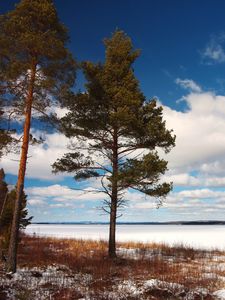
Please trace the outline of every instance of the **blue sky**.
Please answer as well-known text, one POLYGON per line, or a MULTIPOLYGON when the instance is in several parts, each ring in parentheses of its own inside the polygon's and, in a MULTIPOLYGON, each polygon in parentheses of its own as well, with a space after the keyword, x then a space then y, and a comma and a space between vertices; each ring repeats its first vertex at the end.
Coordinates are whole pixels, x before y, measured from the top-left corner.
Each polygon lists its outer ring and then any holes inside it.
MULTIPOLYGON (((136 62, 134 68, 141 87, 147 98, 157 96, 164 109, 164 115, 168 128, 173 128, 177 138, 177 147, 167 156, 170 169, 165 179, 174 181, 174 189, 160 209, 156 210, 154 200, 146 198, 130 191, 126 196, 129 200, 128 208, 124 210, 121 221, 151 221, 213 219, 224 219, 223 213, 225 206, 225 91, 225 21, 224 17, 225 1, 182 0, 162 1, 142 0, 105 1, 101 0, 92 1, 54 0, 61 21, 68 27, 71 41, 69 47, 78 61, 87 60, 98 61, 104 59, 104 47, 102 41, 104 37, 109 37, 116 28, 123 29, 131 38, 135 47, 141 50, 141 55, 136 62)), ((45 145, 31 147, 26 182, 26 191, 29 196, 29 210, 35 221, 79 221, 83 220, 104 221, 109 217, 101 214, 97 208, 101 205, 102 195, 81 194, 68 188, 77 186, 71 177, 51 175, 50 164, 59 156, 66 152, 67 139, 58 133, 40 133, 33 127, 32 131, 45 136, 45 145)), ((18 165, 13 159, 19 159, 14 155, 9 155, 0 162, 7 174, 7 179, 10 184, 15 184, 18 165)), ((19 1, 9 0, 1 3, 0 14, 4 13, 12 8, 19 1)), ((79 72, 76 84, 77 89, 83 89, 84 77, 79 72)), ((98 181, 83 183, 85 187, 98 186, 98 181)))

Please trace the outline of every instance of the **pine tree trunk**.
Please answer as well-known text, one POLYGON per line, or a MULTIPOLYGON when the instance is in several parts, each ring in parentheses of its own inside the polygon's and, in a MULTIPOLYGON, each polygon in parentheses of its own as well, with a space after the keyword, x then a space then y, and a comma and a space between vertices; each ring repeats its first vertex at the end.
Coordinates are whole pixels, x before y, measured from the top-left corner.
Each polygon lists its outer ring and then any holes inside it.
POLYGON ((117 183, 118 169, 118 140, 117 129, 115 129, 114 132, 114 137, 113 158, 113 162, 112 167, 113 165, 112 184, 112 194, 111 198, 110 215, 110 221, 109 240, 109 244, 108 253, 109 257, 114 258, 116 257, 116 225, 117 209, 118 189, 117 183))
POLYGON ((117 200, 116 198, 112 196, 111 201, 110 218, 110 222, 109 239, 109 244, 108 253, 109 257, 114 258, 116 257, 116 239, 115 241, 116 233, 116 220, 117 204, 117 200))
POLYGON ((16 272, 17 260, 17 253, 19 234, 19 228, 20 214, 22 198, 22 194, 24 186, 24 182, 26 169, 28 149, 29 145, 29 141, 31 121, 33 97, 36 69, 37 64, 33 62, 31 70, 30 82, 26 102, 25 120, 24 125, 23 140, 21 150, 21 155, 19 168, 18 175, 15 206, 11 230, 10 240, 8 253, 7 266, 7 271, 14 273, 16 272))

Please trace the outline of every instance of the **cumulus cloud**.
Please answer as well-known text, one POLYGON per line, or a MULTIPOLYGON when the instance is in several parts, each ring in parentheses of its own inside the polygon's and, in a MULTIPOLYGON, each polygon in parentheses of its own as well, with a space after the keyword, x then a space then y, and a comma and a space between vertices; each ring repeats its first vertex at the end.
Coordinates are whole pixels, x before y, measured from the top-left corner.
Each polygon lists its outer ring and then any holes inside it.
POLYGON ((41 206, 45 205, 45 201, 41 199, 34 198, 30 198, 29 200, 28 198, 28 204, 32 206, 41 206))
POLYGON ((166 157, 169 161, 169 168, 176 169, 176 174, 186 173, 194 170, 198 170, 200 171, 205 164, 211 164, 217 161, 224 161, 225 145, 225 96, 216 95, 213 93, 204 92, 200 93, 191 93, 184 97, 189 109, 184 112, 174 110, 168 107, 164 107, 164 115, 168 128, 173 128, 174 132, 176 135, 176 146, 166 157))
POLYGON ((139 215, 146 216, 150 216, 158 221, 175 220, 194 220, 224 219, 223 212, 225 208, 225 192, 220 191, 220 192, 207 189, 195 189, 191 190, 186 190, 179 192, 173 192, 168 196, 160 209, 156 210, 153 202, 148 198, 137 201, 131 200, 130 212, 137 216, 139 215))
POLYGON ((187 173, 172 174, 170 175, 167 173, 168 174, 162 177, 162 181, 166 181, 168 182, 172 181, 174 185, 181 186, 199 186, 200 182, 199 178, 192 176, 187 173))
POLYGON ((174 186, 185 187, 200 187, 198 186, 207 187, 225 187, 225 181, 224 172, 223 172, 221 177, 217 176, 212 176, 215 171, 213 168, 211 173, 205 173, 201 170, 204 169, 205 164, 204 163, 201 167, 200 165, 199 171, 197 175, 193 176, 188 173, 171 174, 173 173, 168 171, 167 175, 163 176, 161 181, 173 182, 174 186))
MULTIPOLYGON (((29 155, 26 174, 27 178, 33 178, 53 180, 58 180, 62 179, 62 175, 56 175, 52 174, 51 166, 56 160, 56 159, 61 157, 66 151, 69 140, 63 134, 57 133, 51 134, 45 134, 44 138, 45 140, 43 144, 35 145, 29 147, 29 155)), ((17 175, 19 165, 18 161, 20 155, 10 154, 3 158, 1 164, 4 169, 6 173, 17 175)), ((39 136, 44 134, 38 131, 32 131, 33 136, 39 136)))
MULTIPOLYGON (((182 214, 187 219, 192 219, 195 212, 197 214, 194 218, 203 219, 224 219, 222 212, 225 207, 225 194, 222 188, 225 188, 225 155, 225 96, 209 92, 192 92, 187 94, 184 98, 187 105, 186 111, 178 111, 164 106, 164 116, 166 120, 168 128, 173 128, 177 137, 176 142, 176 147, 165 157, 169 162, 168 166, 170 170, 162 179, 168 181, 173 181, 175 190, 177 187, 181 187, 182 191, 178 193, 173 192, 167 198, 162 210, 166 209, 170 213, 166 214, 173 219, 182 219, 182 214), (191 191, 190 188, 196 188, 191 191)), ((144 202, 137 206, 142 206, 142 210, 150 205, 144 202)))
POLYGON ((183 88, 197 93, 199 93, 203 90, 201 88, 197 83, 190 79, 183 79, 177 78, 175 81, 175 83, 179 85, 183 88))
MULTIPOLYGON (((199 85, 190 79, 178 79, 175 82, 188 90, 188 94, 183 97, 187 105, 186 111, 178 111, 167 106, 164 106, 164 118, 167 124, 167 128, 173 129, 176 136, 176 146, 169 154, 165 155, 165 159, 168 160, 168 167, 170 171, 164 176, 163 180, 174 182, 175 191, 178 186, 182 187, 183 191, 171 193, 167 198, 163 207, 160 211, 169 210, 171 217, 178 219, 181 214, 191 219, 195 209, 198 213, 198 217, 210 218, 210 212, 216 212, 215 217, 220 218, 221 212, 225 207, 225 194, 221 190, 216 191, 216 188, 225 186, 225 109, 225 96, 216 94, 212 92, 204 92, 199 85)), ((81 191, 73 190, 65 185, 53 184, 46 187, 32 187, 25 189, 28 196, 28 202, 31 208, 40 209, 40 215, 46 210, 49 214, 52 209, 76 209, 79 207, 86 212, 94 209, 106 196, 96 192, 91 193, 87 191, 83 194, 81 191)), ((54 133, 50 134, 46 134, 44 143, 30 148, 27 172, 27 177, 32 178, 56 180, 62 179, 64 175, 55 175, 51 173, 51 165, 56 159, 60 157, 67 151, 66 147, 69 141, 66 137, 59 133, 54 133)), ((147 197, 140 193, 128 191, 125 195, 125 199, 130 200, 128 209, 125 215, 130 216, 140 215, 144 219, 143 214, 147 216, 147 211, 155 211, 156 201, 147 197)), ((1 165, 7 173, 17 174, 18 163, 11 159, 18 159, 18 157, 10 155, 6 157, 2 160, 1 165)), ((100 184, 99 179, 87 182, 85 186, 87 190, 91 188, 95 189, 99 188, 100 184)), ((159 155, 164 155, 161 151, 159 155)), ((40 132, 34 132, 38 135, 40 132)))
MULTIPOLYGON (((219 186, 223 181, 218 178, 222 176, 225 166, 225 160, 224 156, 225 150, 225 96, 217 95, 210 92, 199 92, 199 89, 195 87, 198 92, 191 92, 184 97, 188 108, 186 111, 178 111, 164 105, 164 118, 169 129, 173 129, 176 136, 176 147, 165 157, 169 162, 168 168, 172 171, 167 174, 176 184, 196 186, 202 183, 210 177, 207 184, 209 185, 214 183, 219 186), (189 174, 193 170, 201 173, 203 178, 196 177, 189 174)), ((29 155, 26 178, 33 178, 53 180, 61 180, 66 174, 56 175, 52 174, 51 165, 66 152, 69 141, 65 136, 59 133, 45 134, 45 142, 39 145, 31 146, 29 150, 29 155)), ((1 164, 7 173, 17 175, 18 169, 18 162, 19 156, 9 155, 2 160, 1 164)), ((38 135, 43 133, 33 131, 34 134, 38 135)), ((99 182, 95 181, 95 186, 99 185, 99 182)))
MULTIPOLYGON (((31 132, 33 136, 38 138, 43 137, 44 143, 32 145, 29 146, 29 150, 27 166, 26 175, 27 178, 33 178, 45 180, 59 181, 66 176, 71 176, 71 174, 61 174, 63 173, 55 174, 52 173, 52 165, 56 160, 60 158, 66 153, 70 151, 67 147, 71 145, 71 140, 66 137, 61 133, 57 132, 53 133, 45 133, 38 130, 31 129, 31 132)), ((6 173, 9 173, 15 175, 18 173, 19 161, 20 156, 17 154, 10 154, 4 157, 1 161, 1 165, 4 169, 6 173)), ((107 163, 102 156, 96 154, 95 159, 98 163, 103 164, 107 163)), ((75 137, 73 140, 74 145, 79 145, 77 140, 75 137)), ((87 151, 82 150, 83 155, 87 151)))
POLYGON ((225 192, 216 192, 212 190, 208 189, 196 189, 194 190, 185 190, 178 193, 178 194, 180 197, 189 198, 201 199, 204 198, 204 199, 211 198, 217 198, 223 196, 224 198, 225 192))
MULTIPOLYGON (((223 214, 221 213, 225 207, 225 191, 218 191, 206 188, 196 188, 191 190, 190 189, 177 192, 171 192, 160 209, 157 211, 157 202, 154 198, 146 196, 136 191, 128 190, 125 194, 125 199, 129 200, 126 207, 122 212, 124 215, 124 219, 129 218, 129 220, 138 220, 137 217, 141 220, 148 220, 149 216, 152 216, 155 220, 162 221, 166 211, 167 215, 166 220, 171 219, 180 220, 184 219, 191 220, 194 216, 200 219, 209 219, 213 211, 218 219, 223 218, 223 214)), ((82 211, 81 216, 75 216, 79 219, 83 216, 82 220, 89 218, 96 220, 101 219, 101 212, 96 208, 101 206, 102 201, 105 197, 104 194, 81 193, 81 191, 73 190, 66 186, 60 186, 59 184, 42 187, 37 187, 27 188, 26 192, 28 195, 28 202, 31 208, 34 206, 35 210, 31 210, 31 214, 34 213, 36 217, 37 213, 39 213, 40 217, 45 213, 51 215, 52 209, 60 209, 62 220, 67 221, 69 216, 68 213, 78 209, 82 211)), ((105 214, 104 221, 108 218, 105 214)), ((54 219, 54 215, 50 217, 54 219)), ((71 218, 74 217, 73 213, 71 218)))
POLYGON ((88 187, 81 191, 82 190, 73 189, 67 186, 58 184, 48 186, 44 187, 30 187, 26 188, 26 192, 30 199, 29 202, 32 205, 42 205, 46 199, 45 204, 54 207, 69 207, 69 206, 81 203, 84 201, 94 201, 92 200, 98 201, 104 199, 104 194, 100 193, 92 187, 88 187))

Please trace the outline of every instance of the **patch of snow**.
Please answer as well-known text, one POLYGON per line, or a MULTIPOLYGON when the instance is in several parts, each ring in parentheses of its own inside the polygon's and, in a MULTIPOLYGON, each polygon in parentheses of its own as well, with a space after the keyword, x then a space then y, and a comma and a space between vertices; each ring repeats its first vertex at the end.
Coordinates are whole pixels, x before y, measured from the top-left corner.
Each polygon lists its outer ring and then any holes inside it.
POLYGON ((221 290, 216 291, 212 294, 216 297, 218 298, 216 299, 223 300, 225 299, 225 289, 221 289, 221 290))
POLYGON ((77 273, 74 274, 70 269, 63 265, 49 265, 51 266, 38 268, 36 267, 30 269, 24 268, 18 269, 16 273, 10 276, 1 278, 1 285, 4 289, 4 286, 10 286, 9 296, 8 298, 12 300, 17 300, 19 296, 18 297, 18 292, 20 293, 22 287, 22 291, 29 293, 29 299, 40 300, 52 299, 52 295, 57 291, 63 288, 73 289, 76 285, 76 290, 85 292, 88 286, 92 279, 92 275, 89 274, 77 273), (21 288, 18 290, 18 286, 21 288))
POLYGON ((145 281, 144 286, 146 288, 158 287, 162 288, 160 287, 165 287, 171 289, 183 289, 184 287, 183 285, 176 283, 169 282, 163 281, 156 279, 153 279, 145 281))
POLYGON ((128 295, 131 294, 129 295, 137 296, 141 294, 142 292, 140 288, 138 288, 135 282, 131 280, 126 280, 124 281, 117 286, 118 290, 118 291, 121 295, 121 293, 128 295))

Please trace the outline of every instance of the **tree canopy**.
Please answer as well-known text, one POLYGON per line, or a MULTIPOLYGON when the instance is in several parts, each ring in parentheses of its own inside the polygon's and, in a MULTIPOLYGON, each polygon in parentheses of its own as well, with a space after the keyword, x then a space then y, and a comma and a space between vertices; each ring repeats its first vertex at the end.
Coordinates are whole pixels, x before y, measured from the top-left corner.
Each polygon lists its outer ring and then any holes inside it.
POLYGON ((35 65, 35 77, 32 108, 38 112, 47 114, 46 108, 54 104, 59 105, 73 84, 75 77, 75 63, 70 52, 65 46, 69 42, 68 32, 64 25, 59 21, 55 7, 51 0, 22 0, 13 10, 6 14, 0 16, 0 96, 9 103, 13 108, 15 115, 23 115, 26 109, 26 101, 31 81, 30 82, 32 69, 35 65))

